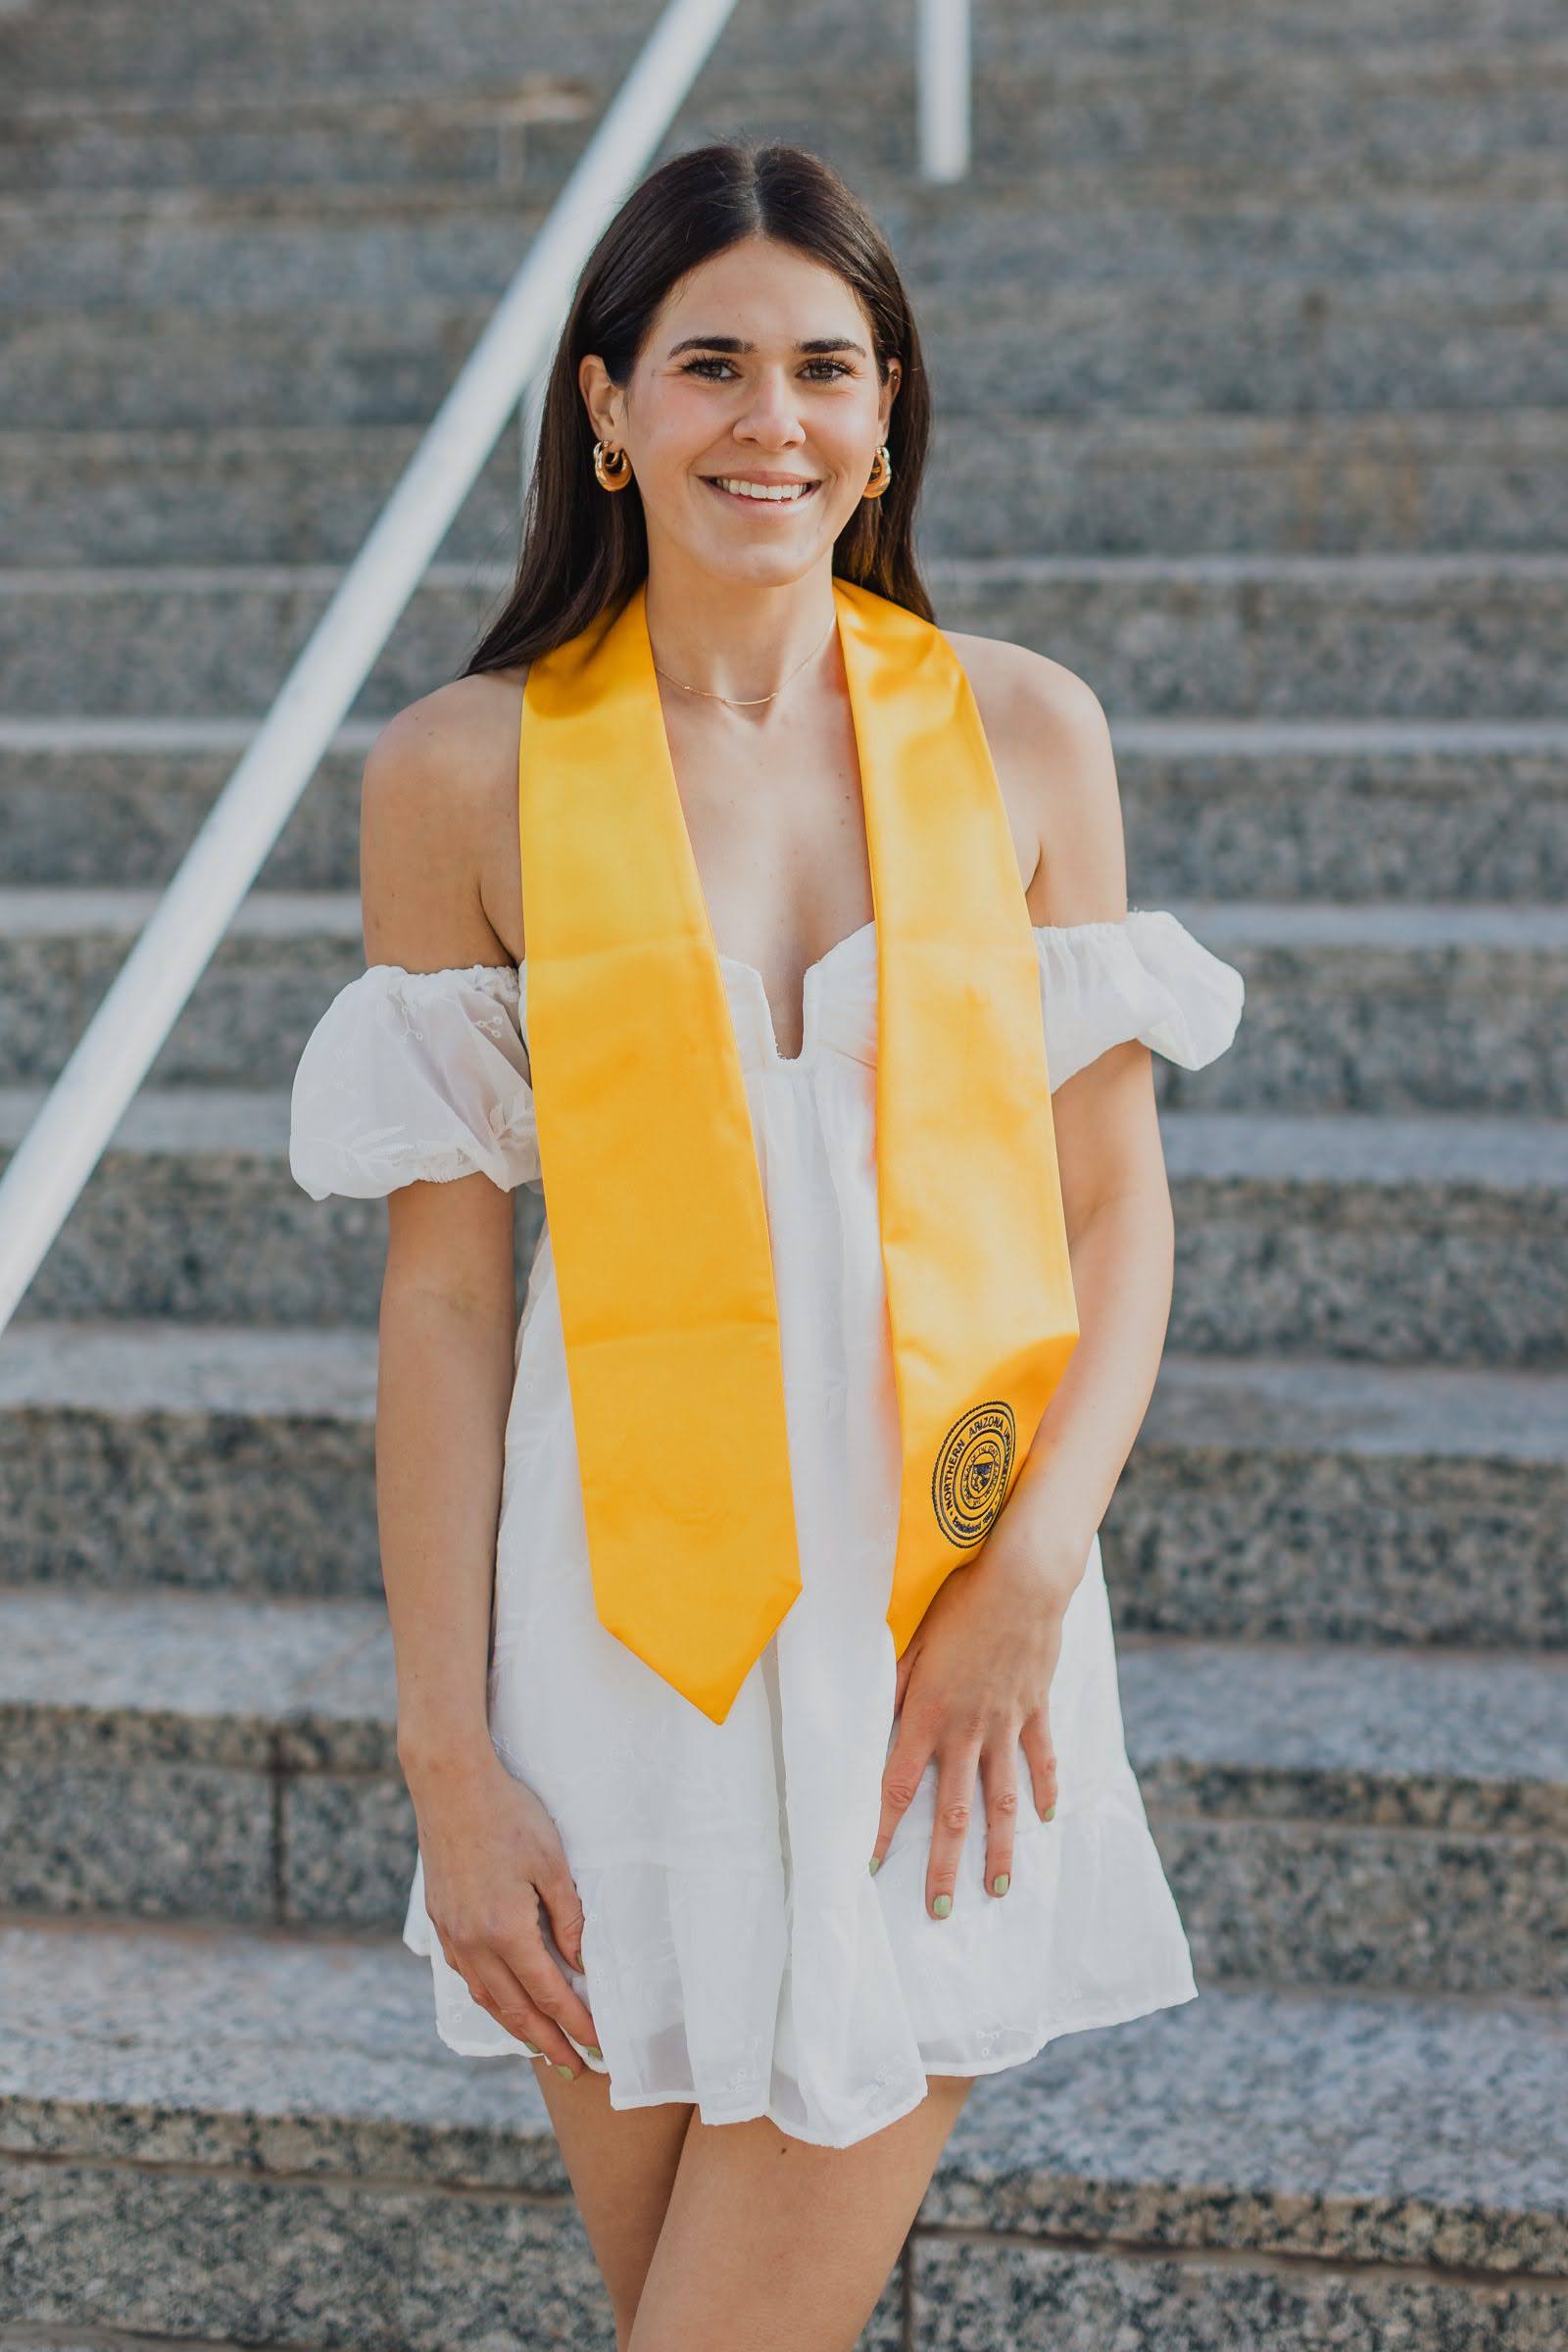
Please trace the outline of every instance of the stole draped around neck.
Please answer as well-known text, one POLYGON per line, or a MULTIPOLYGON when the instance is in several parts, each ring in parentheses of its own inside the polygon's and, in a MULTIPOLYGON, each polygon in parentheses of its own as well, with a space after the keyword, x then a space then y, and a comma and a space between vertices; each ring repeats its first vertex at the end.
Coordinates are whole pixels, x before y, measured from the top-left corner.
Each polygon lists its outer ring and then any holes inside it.
MULTIPOLYGON (((788 1446, 778 1316, 764 1198, 737 1039, 673 768, 650 647, 645 585, 529 666, 518 737, 518 812, 528 976, 530 1076, 560 1300, 596 1611, 604 1627, 718 1724, 802 1587, 788 1446)), ((1046 1056, 1037 950, 997 774, 967 675, 940 628, 865 587, 835 577, 832 590, 857 743, 875 915, 878 995, 877 1151, 879 1221, 903 1467, 887 1620, 900 1655, 945 1576, 973 1555, 996 1522, 1078 1338, 1046 1056)))

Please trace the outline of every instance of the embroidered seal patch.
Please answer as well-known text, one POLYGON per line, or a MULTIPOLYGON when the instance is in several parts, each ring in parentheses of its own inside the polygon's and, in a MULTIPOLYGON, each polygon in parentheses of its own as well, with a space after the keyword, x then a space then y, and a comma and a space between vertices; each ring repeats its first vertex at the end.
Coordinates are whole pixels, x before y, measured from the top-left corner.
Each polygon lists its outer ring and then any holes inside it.
POLYGON ((967 1546, 981 1540, 999 1513, 1005 1494, 1015 1448, 1015 1418, 1005 1399, 995 1399, 970 1409, 952 1425, 939 1450, 932 1480, 933 1507, 944 1534, 957 1546, 967 1546))

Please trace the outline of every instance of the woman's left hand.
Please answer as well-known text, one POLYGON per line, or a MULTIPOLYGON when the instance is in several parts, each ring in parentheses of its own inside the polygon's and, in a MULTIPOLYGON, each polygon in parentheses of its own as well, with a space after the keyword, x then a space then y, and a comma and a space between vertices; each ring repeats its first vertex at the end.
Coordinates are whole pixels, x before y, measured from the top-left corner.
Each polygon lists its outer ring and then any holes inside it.
POLYGON ((934 1918, 949 1915, 979 1776, 987 1823, 984 1886, 994 1895, 1010 1882, 1018 1804, 1015 1757, 1021 1740, 1030 1771, 1031 1798, 1042 1819, 1054 1813, 1057 1790, 1055 1758, 1050 1726, 1049 1693, 1060 1650, 1062 1619, 1077 1573, 1054 1574, 1019 1536, 1007 1537, 1004 1517, 976 1557, 947 1575, 898 1662, 896 1700, 900 1731, 882 1773, 882 1813, 872 1863, 879 1865, 930 1761, 937 1758, 934 1830, 927 1869, 926 1906, 934 1918))

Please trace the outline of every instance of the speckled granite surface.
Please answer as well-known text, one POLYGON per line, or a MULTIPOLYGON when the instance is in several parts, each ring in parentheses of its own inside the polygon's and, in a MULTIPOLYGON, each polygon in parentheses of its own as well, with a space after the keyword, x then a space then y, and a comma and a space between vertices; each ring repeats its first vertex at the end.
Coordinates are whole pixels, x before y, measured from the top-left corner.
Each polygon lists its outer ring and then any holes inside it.
MULTIPOLYGON (((1119 1683, 1130 1752, 1202 1977, 1546 1995, 1560 1988, 1568 1914, 1568 1658, 1360 1645, 1181 1641, 1133 1633, 1120 1636, 1119 1683)), ((396 1760, 393 1649, 383 1601, 269 1599, 220 1592, 87 1592, 36 1584, 0 1592, 0 1899, 16 1908, 373 1927, 401 1925, 416 1854, 414 1816, 396 1760)))
POLYGON ((1250 1809, 1285 1818, 1337 1819, 1365 1825, 1568 1834, 1568 1657, 1475 1656, 1344 1643, 1222 1643, 1127 1636, 1119 1646, 1119 1671, 1125 1702, 1135 1721, 1140 1773, 1151 1795, 1212 1811, 1245 1780, 1250 1809))
POLYGON ((242 1591, 252 1596, 379 1597, 381 1590, 373 1474, 375 1335, 350 1326, 266 1330, 130 1319, 12 1325, 0 1349, 0 1505, 6 1577, 95 1590, 166 1587, 242 1591))
MULTIPOLYGON (((1093 2226, 1177 2246, 1266 2246, 1398 2261, 1441 2259, 1496 2272, 1568 2267, 1568 2007, 1210 1988, 1182 2010, 1054 2041, 1035 2061, 979 2082, 959 2119, 920 2218, 941 2225, 1057 2235, 1093 2226)), ((96 2162, 115 2150, 141 2163, 242 2162, 249 2171, 316 2176, 373 2174, 416 2163, 419 2180, 559 2193, 566 2180, 527 2060, 463 2060, 435 2038, 427 1968, 390 1941, 96 1924, 0 1927, 0 1995, 11 2031, 0 2060, 4 2145, 96 2162)))
POLYGON ((1050 2236, 1104 2232, 1150 2244, 1355 2253, 1358 2259, 1568 2273, 1568 2007, 1200 1987, 1199 2000, 1172 2014, 1057 2041, 1033 2062, 976 2086, 921 2214, 926 2222, 1050 2236))
POLYGON ((1562 1373, 1285 1359, 1256 1353, 1241 1361, 1168 1353, 1102 1534, 1106 1575, 1118 1626, 1199 1635, 1457 1643, 1562 1651, 1568 1643, 1568 1380, 1562 1373))
MULTIPOLYGON (((1345 1355, 1365 1360, 1562 1369, 1568 1317, 1567 1122, 1450 1113, 1382 1118, 1363 1113, 1302 1115, 1164 1109, 1160 1120, 1176 1210, 1177 1259, 1169 1343, 1180 1351, 1345 1355)), ((313 1202, 287 1174, 287 1095, 232 1088, 147 1089, 130 1106, 18 1317, 125 1315, 279 1325, 343 1321, 374 1325, 385 1254, 385 1202, 343 1199, 313 1202)), ((0 1155, 36 1115, 41 1089, 0 1090, 0 1155)))
MULTIPOLYGON (((1568 1648, 1568 1376, 1264 1357, 1204 1359, 1169 1351, 1102 1533, 1117 1626, 1196 1635, 1568 1648)), ((241 1328, 128 1319, 12 1326, 0 1350, 0 1506, 7 1577, 96 1589, 170 1586, 303 1595, 381 1595, 373 1490, 374 1331, 354 1327, 241 1328)))
MULTIPOLYGON (((1045 541, 1060 551, 1145 555, 1170 547, 1257 554, 1307 541, 1342 552, 1448 551, 1458 539, 1550 555, 1563 539, 1568 426, 1558 412, 1363 416, 1020 414, 999 402, 982 439, 965 410, 939 402, 920 510, 925 533, 958 555, 1031 554, 1045 541)), ((41 431, 17 448, 17 528, 54 546, 58 560, 132 564, 200 557, 219 533, 235 564, 286 563, 298 552, 304 514, 318 555, 348 561, 417 429, 401 420, 349 426, 318 409, 294 434, 262 438, 235 424, 130 439, 91 419, 79 433, 41 431), (80 499, 78 444, 92 434, 96 498, 80 499)), ((1093 95, 1049 72, 1044 85, 1010 77, 987 104, 987 164, 993 172, 1033 150, 1038 202, 1073 204, 1103 188, 1111 150, 1086 157, 1081 142, 1114 126, 1134 150, 1117 178, 1118 195, 1234 190, 1239 160, 1209 147, 1173 171, 1127 134, 1139 109, 1127 62, 1106 63, 1093 95)), ((444 165, 468 181, 490 126, 517 157, 514 186, 549 184, 537 126, 524 131, 511 91, 446 108, 434 91, 367 124, 352 111, 334 129, 362 128, 382 172, 397 160, 401 132, 422 148, 450 135, 444 165)), ((1422 61, 1438 89, 1390 85, 1384 120, 1358 123, 1366 143, 1384 153, 1394 107, 1405 139, 1423 97, 1445 119, 1450 144, 1415 145, 1403 168, 1440 186, 1464 108, 1463 65, 1436 74, 1422 61)), ((447 558, 489 558, 514 527, 515 454, 505 439, 486 462, 444 545, 447 558)), ((120 134, 119 156, 176 176, 196 152, 228 156, 230 143, 167 122, 120 134)), ((256 171, 270 141, 330 143, 318 114, 303 124, 255 107, 247 111, 244 170, 256 171)), ((1542 137, 1553 118, 1545 92, 1523 92, 1526 60, 1501 56, 1486 88, 1494 109, 1511 92, 1542 137)), ((906 137, 902 105, 874 109, 853 158, 857 180, 906 137)), ((797 122, 813 108, 821 62, 808 44, 790 59, 797 122)), ((1206 84, 1209 102, 1237 123, 1236 86, 1227 61, 1206 84)), ((0 150, 0 185, 14 187, 24 165, 0 150)), ((34 138, 26 160, 60 162, 59 148, 34 138)), ((1556 184, 1548 157, 1536 156, 1538 185, 1556 184)), ((1157 108, 1166 134, 1189 110, 1157 108)))
MULTIPOLYGON (((0 2153, 7 2194, 0 2215, 0 2342, 15 2322, 282 2345, 336 2343, 439 2352, 453 2344, 514 2352, 519 2342, 564 2352, 613 2352, 608 2304, 529 2060, 467 2062, 445 2049, 432 2031, 428 1971, 399 1944, 255 1937, 238 1931, 114 1930, 97 1924, 69 1930, 0 1928, 0 2153)), ((900 2263, 857 2352, 898 2352, 904 2304, 900 2263)))
POLYGON ((344 1764, 385 1761, 396 1690, 388 1681, 390 1632, 384 1604, 359 1599, 303 1601, 194 1593, 57 1593, 34 1588, 5 1592, 6 1642, 0 1652, 0 1708, 6 1709, 8 1760, 18 1761, 17 1732, 25 1716, 32 1756, 91 1757, 110 1767, 132 1761, 186 1761, 258 1767, 276 1762, 279 1734, 299 1743, 293 1754, 344 1764), (379 1738, 373 1753, 366 1744, 372 1723, 379 1738))
MULTIPOLYGON (((289 1097, 286 1090, 198 1085, 147 1086, 133 1099, 18 1312, 19 1327, 42 1317, 147 1317, 268 1328, 356 1324, 374 1330, 385 1261, 387 1214, 384 1200, 338 1198, 316 1203, 293 1180, 288 1167, 289 1097)), ((0 1087, 0 1161, 36 1116, 44 1089, 0 1087)), ((520 1248, 535 1229, 538 1195, 520 1187, 514 1214, 520 1248)))
MULTIPOLYGON (((1396 900, 1405 894, 1447 905, 1568 901, 1568 726, 1484 714, 1463 719, 1285 721, 1121 716, 1114 735, 1133 900, 1150 905, 1168 895, 1281 904, 1396 900)), ((8 874, 14 884, 92 889, 107 872, 125 888, 146 888, 172 868, 255 729, 246 717, 81 720, 0 715, 0 800, 5 809, 8 874)), ((264 864, 262 891, 342 893, 358 886, 361 766, 376 723, 347 720, 264 864)), ((248 324, 258 378, 270 327, 275 352, 286 348, 287 320, 239 321, 209 367, 238 347, 248 324)), ((182 322, 172 319, 139 375, 109 387, 120 400, 135 399, 177 341, 182 322)), ((1492 420, 1453 410, 1434 421, 1449 452, 1473 431, 1487 438, 1492 420)), ((1548 451, 1557 446, 1553 418, 1527 411, 1506 419, 1510 435, 1544 428, 1548 451)), ((409 337, 403 363, 411 372, 430 358, 405 318, 383 323, 409 337)), ((1037 339, 1026 364, 1070 364, 1073 347, 1037 339)), ((318 433, 333 406, 336 386, 303 392, 318 433)), ((956 465, 973 466, 972 443, 947 419, 946 443, 956 465)), ((1284 425, 1293 457, 1313 439, 1308 420, 1294 416, 1284 425)), ((61 422, 84 398, 77 379, 60 386, 61 422)), ((38 320, 27 353, 42 359, 48 331, 38 320)), ((1097 474, 1096 497, 1118 492, 1116 475, 1097 474)), ((1018 439, 1041 436, 1042 420, 1019 419, 1018 439)), ((353 314, 331 322, 345 344, 354 335, 353 314)), ((1263 419, 1231 416, 1220 429, 1254 429, 1263 419)), ((1214 422, 1201 416, 1179 420, 1184 435, 1214 422)), ((1419 434, 1428 420, 1412 413, 1399 427, 1419 434)), ((987 365, 986 346, 965 355, 971 369, 987 365)), ((82 422, 101 428, 103 409, 90 408, 82 422)), ((295 375, 305 377, 312 354, 299 354, 295 375)), ((1240 336, 1207 356, 1219 365, 1240 336)), ((993 430, 1012 421, 993 413, 993 430)))
MULTIPOLYGON (((1525 719, 1563 716, 1568 693, 1558 655, 1568 596, 1568 567, 1559 556, 1278 554, 1136 557, 1066 555, 971 559, 933 554, 921 567, 945 627, 1039 646, 1090 680, 1107 710, 1285 717, 1463 717, 1490 706, 1525 719)), ((90 567, 40 568, 25 620, 0 640, 15 707, 36 714, 227 714, 254 702, 259 679, 280 678, 338 585, 335 565, 126 565, 112 585, 90 567)), ((456 673, 514 577, 510 563, 432 563, 354 707, 356 716, 392 712, 456 673)), ((527 214, 510 203, 486 223, 488 262, 473 250, 474 222, 441 221, 439 262, 425 237, 381 241, 375 268, 403 270, 412 254, 440 274, 403 295, 458 297, 487 275, 499 288, 529 229, 527 214)), ((985 237, 998 269, 1037 267, 1047 228, 1059 228, 1052 265, 1075 259, 1079 295, 1106 294, 1103 259, 1074 247, 1083 226, 1033 207, 1006 225, 1007 249, 985 237)), ((1117 212, 1125 251, 1155 303, 1165 215, 1117 212)), ((1408 261, 1451 255, 1457 206, 1420 203, 1396 227, 1409 232, 1408 261)), ((1555 206, 1541 205, 1528 220, 1513 266, 1528 272, 1558 231, 1555 206)), ((202 238, 197 280, 204 292, 228 266, 222 239, 202 238)), ((976 257, 962 238, 936 260, 970 277, 976 257)), ((296 282, 298 300, 326 300, 318 263, 296 282)), ((34 270, 59 269, 61 237, 55 229, 34 270)), ((1338 274, 1346 256, 1323 245, 1317 266, 1338 274)), ((1234 246, 1206 257, 1219 270, 1237 258, 1234 246)), ((1275 216, 1287 236, 1311 217, 1275 216)), ((1179 256, 1182 225, 1173 226, 1170 258, 1179 256)), ((899 207, 882 215, 897 233, 899 207)), ((1276 248, 1262 276, 1285 259, 1276 248)))
MULTIPOLYGON (((1161 1794, 1200 1806, 1247 1782, 1251 1805, 1285 1817, 1305 1811, 1381 1826, 1568 1832, 1568 1656, 1487 1655, 1348 1643, 1216 1642, 1125 1634, 1118 1641, 1123 1702, 1135 1727, 1140 1771, 1161 1794)), ((396 1696, 385 1604, 370 1600, 295 1600, 186 1592, 57 1592, 42 1587, 3 1588, 7 1641, 0 1652, 0 1704, 14 1761, 22 1729, 62 1755, 90 1728, 89 1753, 108 1762, 147 1758, 245 1764, 276 1763, 281 1733, 289 1763, 363 1770, 386 1761, 396 1696)))
MULTIPOLYGON (((526 2062, 460 2060, 433 2036, 427 1972, 399 1946, 202 1930, 0 1927, 0 2143, 10 2160, 1 2315, 181 2330, 200 2306, 257 2341, 307 2340, 304 2314, 359 2342, 372 2322, 413 2345, 436 2344, 436 2313, 488 2345, 507 2287, 544 2268, 563 2309, 592 2314, 591 2286, 558 2151, 526 2062), (157 2228, 159 2263, 104 2277, 103 2250, 157 2228)), ((1001 2313, 1095 2308, 1097 2291, 1155 2314, 1195 2295, 1197 2312, 1264 2313, 1281 2293, 1320 2305, 1466 2306, 1527 2278, 1568 2275, 1568 2011, 1560 2005, 1396 2001, 1233 1990, 1111 2031, 1061 2037, 1028 2065, 980 2082, 962 2113, 918 2217, 915 2274, 935 2329, 993 2327, 1001 2313)), ((930 2342, 989 2347, 994 2337, 935 2332, 930 2342)))
POLYGON ((1162 1116, 1166 1162, 1176 1203, 1177 1245, 1171 1342, 1184 1351, 1347 1356, 1368 1361, 1562 1370, 1568 1318, 1568 1121, 1449 1114, 1418 1117, 1352 1112, 1296 1116, 1196 1111, 1162 1116))
MULTIPOLYGON (((1149 292, 1134 305, 1119 284, 1053 286, 1052 313, 1059 331, 1042 336, 1037 307, 995 299, 986 333, 976 335, 972 296, 944 283, 924 290, 923 322, 928 363, 991 424, 1020 408, 1073 410, 1118 403, 1141 411, 1172 387, 1182 406, 1248 413, 1280 408, 1303 430, 1302 389, 1322 412, 1374 410, 1391 399, 1405 411, 1485 410, 1500 401, 1552 408, 1568 402, 1568 345, 1559 297, 1531 273, 1488 277, 1394 272, 1360 278, 1333 274, 1316 284, 1203 276, 1149 292)), ((201 309, 165 308, 154 323, 136 312, 93 321, 86 349, 107 364, 84 366, 81 322, 45 312, 9 359, 20 404, 56 428, 160 424, 220 415, 230 423, 306 423, 324 415, 356 421, 384 414, 388 383, 395 382, 404 414, 430 416, 490 317, 485 301, 453 288, 435 299, 404 299, 391 312, 375 301, 342 300, 327 315, 310 306, 231 312, 219 337, 201 309)), ((1462 855, 1477 838, 1475 798, 1466 823, 1446 829, 1450 855, 1462 855)), ((1360 849, 1360 828, 1337 845, 1342 859, 1360 849)), ((1435 714, 1399 714, 1426 735, 1435 714)), ((221 725, 228 713, 207 713, 198 723, 221 725)), ((1494 857, 1494 827, 1479 827, 1494 857)))
MULTIPOLYGON (((1199 1073, 1156 1059, 1159 1095, 1174 1105, 1310 1113, 1337 1110, 1514 1112, 1550 1117, 1568 1107, 1568 913, 1543 906, 1427 906, 1383 903, 1223 906, 1206 899, 1173 907, 1199 938, 1244 972, 1248 1008, 1231 1051, 1199 1073)), ((254 893, 238 912, 151 1069, 154 1085, 288 1087, 304 1038, 331 996, 365 965, 358 893, 254 893)), ((26 1086, 54 1075, 156 901, 144 891, 0 890, 0 998, 9 1009, 0 1047, 0 1086, 26 1086)))
MULTIPOLYGON (((0 2312, 14 2296, 28 2314, 68 2331, 90 2327, 94 2347, 117 2342, 98 2328, 132 2331, 138 2352, 215 2334, 220 2343, 311 2352, 327 2345, 376 2352, 615 2352, 611 2305, 572 2203, 451 2187, 436 2194, 400 2180, 259 2181, 240 2175, 186 2175, 66 2165, 50 2180, 35 2167, 10 2170, 14 2198, 7 2226, 9 2273, 0 2286, 0 2312)), ((854 2352, 903 2352, 902 2259, 854 2352)))
POLYGON ((1003 2245, 921 2232, 914 2247, 912 2340, 919 2352, 981 2352, 1110 2346, 1122 2352, 1266 2352, 1275 2347, 1312 2347, 1312 2352, 1558 2352, 1568 2334, 1568 2287, 1485 2288, 1376 2266, 1343 2275, 1295 2264, 1164 2256, 1131 2244, 1095 2252, 1003 2245))

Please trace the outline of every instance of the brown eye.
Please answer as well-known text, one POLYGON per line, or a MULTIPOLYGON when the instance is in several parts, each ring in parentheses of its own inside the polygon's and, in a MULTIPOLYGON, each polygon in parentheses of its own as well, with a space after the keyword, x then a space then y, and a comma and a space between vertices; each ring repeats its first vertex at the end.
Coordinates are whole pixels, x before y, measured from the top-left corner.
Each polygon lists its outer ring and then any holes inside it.
MULTIPOLYGON (((729 367, 729 361, 716 356, 694 359, 684 364, 681 372, 702 373, 708 370, 729 367)), ((824 368, 829 370, 829 378, 851 374, 854 370, 846 364, 832 359, 818 359, 808 363, 808 369, 824 368)), ((710 376, 707 380, 716 380, 710 376)))

